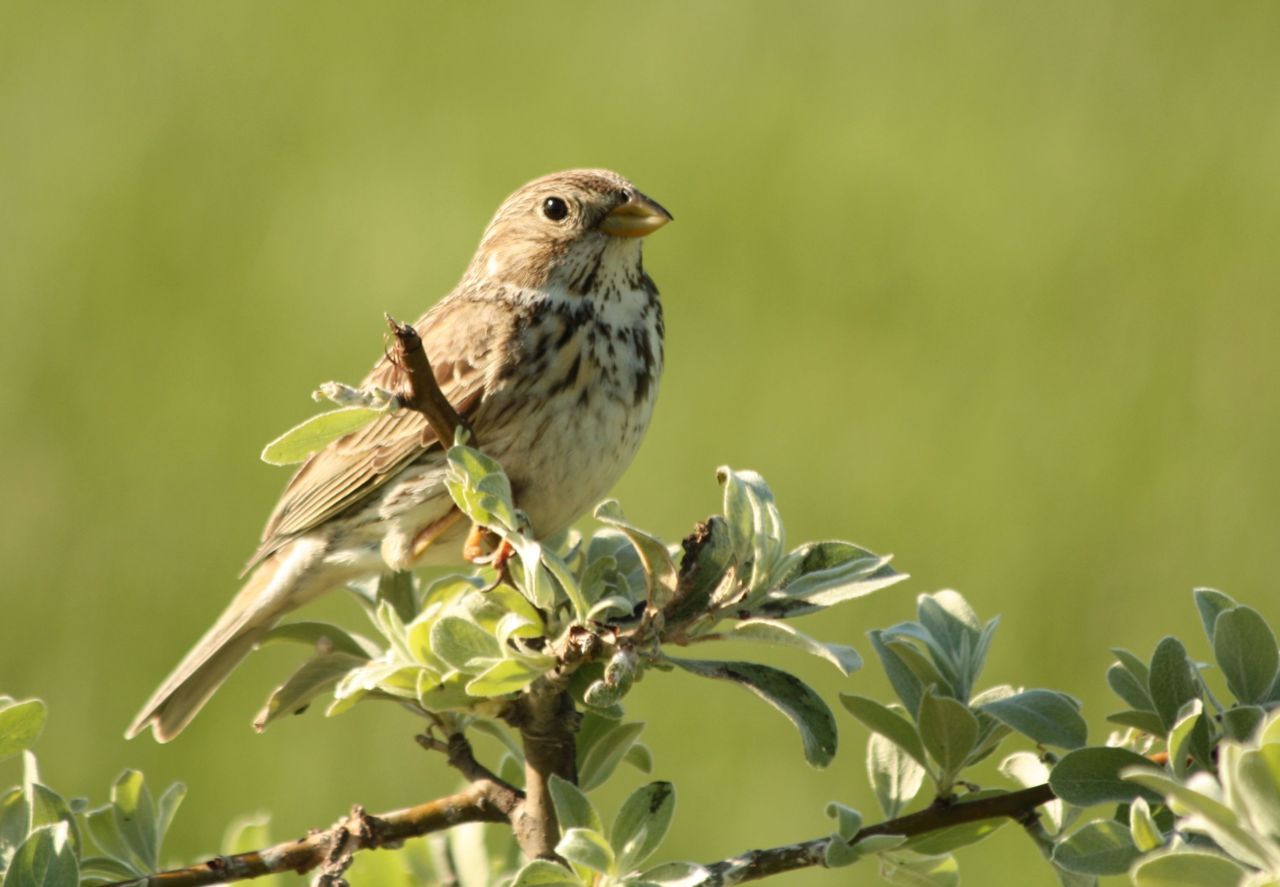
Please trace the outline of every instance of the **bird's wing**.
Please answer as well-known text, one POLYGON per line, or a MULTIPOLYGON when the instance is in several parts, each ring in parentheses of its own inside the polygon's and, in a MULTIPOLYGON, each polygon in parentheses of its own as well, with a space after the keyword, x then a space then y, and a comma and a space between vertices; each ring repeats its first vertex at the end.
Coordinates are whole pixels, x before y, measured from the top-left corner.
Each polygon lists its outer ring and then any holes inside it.
MULTIPOLYGON (((263 532, 262 544, 250 562, 250 567, 293 537, 316 527, 370 495, 421 454, 439 442, 421 413, 398 409, 333 442, 307 459, 286 487, 263 532)), ((488 356, 493 352, 491 336, 499 331, 478 329, 468 316, 466 303, 444 301, 416 323, 441 390, 460 415, 467 416, 478 404, 484 392, 488 356), (475 341, 476 333, 490 341, 475 341)), ((397 390, 400 370, 385 356, 365 378, 363 385, 397 390)))

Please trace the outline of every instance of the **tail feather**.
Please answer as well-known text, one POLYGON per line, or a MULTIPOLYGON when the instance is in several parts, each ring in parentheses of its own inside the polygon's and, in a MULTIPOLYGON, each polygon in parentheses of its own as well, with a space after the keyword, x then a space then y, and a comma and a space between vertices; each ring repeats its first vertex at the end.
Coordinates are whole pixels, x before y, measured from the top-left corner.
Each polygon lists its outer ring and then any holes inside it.
POLYGON ((308 562, 307 552, 286 547, 265 559, 254 571, 244 586, 213 626, 179 664, 147 702, 126 732, 126 738, 133 738, 151 726, 157 742, 167 742, 181 732, 235 668, 255 647, 286 611, 299 604, 309 564, 299 564, 299 557, 308 562))

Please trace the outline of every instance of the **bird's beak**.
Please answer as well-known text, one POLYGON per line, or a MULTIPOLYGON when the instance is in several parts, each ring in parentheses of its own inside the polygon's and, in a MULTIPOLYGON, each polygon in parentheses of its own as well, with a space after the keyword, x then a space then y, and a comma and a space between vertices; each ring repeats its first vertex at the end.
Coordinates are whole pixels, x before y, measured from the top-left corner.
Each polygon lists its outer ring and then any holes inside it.
POLYGON ((632 192, 628 201, 617 206, 606 215, 600 224, 600 230, 609 235, 623 237, 640 237, 650 234, 663 226, 673 219, 672 215, 662 206, 639 192, 632 192))

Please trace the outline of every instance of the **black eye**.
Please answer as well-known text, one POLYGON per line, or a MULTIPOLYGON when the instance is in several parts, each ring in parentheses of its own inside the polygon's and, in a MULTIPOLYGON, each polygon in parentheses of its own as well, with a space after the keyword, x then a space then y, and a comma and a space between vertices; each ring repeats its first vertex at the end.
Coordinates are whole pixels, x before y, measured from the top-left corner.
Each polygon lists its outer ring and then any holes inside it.
POLYGON ((569 212, 568 206, 564 200, 558 197, 550 197, 545 200, 542 205, 542 211, 545 217, 552 221, 561 221, 567 217, 569 212))

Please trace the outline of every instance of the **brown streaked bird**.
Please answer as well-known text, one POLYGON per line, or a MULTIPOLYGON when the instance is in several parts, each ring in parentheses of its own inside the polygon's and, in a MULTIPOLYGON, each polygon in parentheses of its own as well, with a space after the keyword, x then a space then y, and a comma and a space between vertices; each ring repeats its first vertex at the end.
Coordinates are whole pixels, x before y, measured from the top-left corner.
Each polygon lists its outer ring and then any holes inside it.
MULTIPOLYGON (((480 446, 508 472, 517 505, 527 513, 534 533, 544 537, 564 529, 607 492, 634 457, 650 419, 663 365, 663 318, 656 287, 642 266, 641 239, 670 221, 672 215, 620 176, 607 170, 573 170, 536 179, 516 191, 499 207, 459 285, 415 323, 443 392, 474 429, 480 446)), ((424 565, 459 564, 466 527, 444 487, 444 449, 419 413, 400 410, 381 417, 311 456, 291 479, 266 526, 246 584, 215 623, 145 705, 125 735, 131 738, 151 726, 157 740, 167 742, 181 731, 237 665, 284 614, 328 590, 362 577, 424 565)), ((365 378, 365 385, 394 388, 398 370, 384 357, 365 378)))

